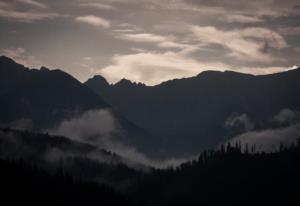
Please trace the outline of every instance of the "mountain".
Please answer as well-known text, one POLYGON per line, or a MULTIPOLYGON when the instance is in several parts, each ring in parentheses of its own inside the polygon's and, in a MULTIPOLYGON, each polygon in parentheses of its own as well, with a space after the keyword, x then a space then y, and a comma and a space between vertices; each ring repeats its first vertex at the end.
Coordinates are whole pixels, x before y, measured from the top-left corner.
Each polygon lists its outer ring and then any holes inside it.
POLYGON ((274 74, 257 76, 228 71, 224 72, 212 71, 207 71, 191 78, 178 79, 165 82, 155 86, 146 86, 142 84, 133 83, 127 80, 123 80, 113 85, 109 85, 102 77, 96 76, 88 80, 85 84, 96 92, 101 96, 118 111, 131 121, 141 127, 149 131, 159 138, 158 150, 162 150, 170 152, 174 154, 191 152, 196 153, 203 149, 214 147, 230 138, 243 132, 242 128, 230 129, 226 127, 226 122, 231 118, 243 115, 253 122, 256 129, 261 129, 271 126, 273 117, 283 109, 287 108, 293 110, 300 111, 300 97, 298 90, 300 87, 300 68, 290 71, 274 74))
POLYGON ((7 123, 19 119, 31 119, 34 123, 34 127, 41 128, 52 126, 56 124, 63 119, 75 112, 79 113, 87 110, 96 109, 107 108, 110 106, 98 96, 94 94, 94 92, 66 73, 60 70, 55 70, 51 71, 44 68, 40 70, 26 68, 10 59, 2 56, 0 59, 0 82, 1 86, 0 95, 0 114, 1 112, 0 122, 7 123))
MULTIPOLYGON (((113 118, 118 127, 118 133, 113 134, 122 142, 138 148, 150 148, 151 142, 150 134, 143 129, 138 127, 129 121, 116 111, 98 95, 88 87, 77 80, 70 75, 60 70, 50 70, 44 67, 39 70, 35 69, 29 69, 15 62, 11 59, 1 55, 0 60, 0 126, 5 127, 11 127, 21 129, 28 129, 38 131, 45 131, 45 129, 49 129, 57 127, 63 122, 75 118, 79 118, 88 111, 107 110, 113 118)), ((99 122, 99 127, 105 126, 105 122, 99 122)), ((97 124, 97 119, 92 123, 97 124)))

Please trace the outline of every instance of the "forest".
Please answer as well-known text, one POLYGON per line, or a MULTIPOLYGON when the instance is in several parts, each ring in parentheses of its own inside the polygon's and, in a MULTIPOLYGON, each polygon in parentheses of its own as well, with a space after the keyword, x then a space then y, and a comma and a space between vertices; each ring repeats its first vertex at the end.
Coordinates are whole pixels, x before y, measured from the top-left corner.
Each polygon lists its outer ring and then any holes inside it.
MULTIPOLYGON (((49 141, 45 140, 45 135, 4 129, 1 133, 1 161, 0 179, 2 190, 2 200, 11 204, 53 205, 177 205, 299 205, 300 201, 299 190, 299 183, 300 141, 288 147, 283 146, 272 153, 256 152, 254 146, 243 151, 238 143, 234 145, 227 144, 222 146, 217 150, 208 150, 201 153, 197 159, 184 163, 177 167, 170 167, 166 169, 129 167, 121 163, 112 164, 108 162, 99 164, 83 157, 61 157, 59 161, 53 164, 45 163, 42 159, 29 161, 26 157, 16 156, 5 157, 3 144, 8 147, 4 137, 5 133, 18 134, 19 138, 36 139, 31 141, 44 139, 45 144, 50 145, 54 144, 51 140, 59 137, 50 137, 49 141), (75 168, 81 168, 80 173, 75 168), (105 182, 101 181, 102 176, 105 182), (71 161, 73 166, 69 166, 71 161), (97 175, 93 174, 97 171, 97 175)), ((65 143, 65 148, 71 147, 65 143)), ((35 147, 41 148, 37 143, 35 147)), ((60 144, 65 140, 60 139, 60 144)))

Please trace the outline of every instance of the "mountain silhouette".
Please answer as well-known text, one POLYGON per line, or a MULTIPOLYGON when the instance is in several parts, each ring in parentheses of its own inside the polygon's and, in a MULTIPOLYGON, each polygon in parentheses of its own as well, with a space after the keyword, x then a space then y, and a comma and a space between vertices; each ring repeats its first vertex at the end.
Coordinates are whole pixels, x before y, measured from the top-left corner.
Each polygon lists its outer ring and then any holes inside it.
POLYGON ((149 133, 130 122, 119 113, 114 111, 112 107, 93 91, 88 87, 77 80, 70 75, 60 70, 50 70, 44 67, 40 69, 29 69, 2 55, 0 58, 0 122, 0 126, 5 127, 12 125, 9 123, 19 120, 28 120, 32 121, 33 129, 38 131, 54 127, 58 125, 63 121, 79 116, 87 111, 93 110, 106 109, 110 111, 120 127, 120 131, 117 136, 127 143, 138 147, 142 147, 146 144, 150 144, 151 138, 149 133))
POLYGON ((227 140, 227 139, 244 131, 232 131, 225 126, 225 123, 230 116, 245 114, 254 122, 256 129, 261 129, 270 126, 273 116, 283 109, 287 108, 300 111, 300 97, 298 94, 298 88, 300 88, 300 68, 290 71, 274 74, 257 76, 229 71, 224 72, 214 71, 205 71, 194 77, 167 81, 155 86, 147 86, 140 84, 133 83, 128 80, 123 80, 113 85, 107 84, 103 77, 97 76, 88 80, 85 84, 96 92, 115 108, 132 122, 156 135, 160 139, 158 147, 167 151, 171 151, 175 154, 180 153, 184 153, 188 151, 197 152, 205 148, 213 147, 227 140))
POLYGON ((60 70, 55 70, 51 71, 44 68, 40 70, 34 69, 29 69, 16 63, 12 60, 6 57, 0 57, 1 88, 0 95, 1 108, 0 106, 1 114, 0 121, 5 123, 22 118, 28 118, 34 121, 35 126, 39 128, 53 125, 68 116, 71 112, 76 111, 79 113, 83 111, 92 109, 109 108, 108 104, 88 88, 66 73, 60 70))

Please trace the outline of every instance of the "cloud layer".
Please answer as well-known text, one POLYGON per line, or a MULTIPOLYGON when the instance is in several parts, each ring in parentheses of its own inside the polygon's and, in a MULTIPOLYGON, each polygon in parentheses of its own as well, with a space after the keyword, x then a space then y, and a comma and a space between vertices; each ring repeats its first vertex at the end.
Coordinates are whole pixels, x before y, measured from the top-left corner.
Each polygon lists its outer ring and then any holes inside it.
POLYGON ((103 73, 110 81, 114 82, 124 77, 134 81, 142 81, 147 84, 152 85, 173 78, 187 77, 208 69, 214 69, 217 64, 217 70, 232 70, 257 74, 263 74, 287 70, 294 65, 300 65, 299 55, 300 45, 298 40, 299 32, 299 2, 295 0, 269 0, 239 1, 229 0, 225 1, 213 0, 167 0, 163 1, 145 0, 83 0, 71 1, 63 0, 59 1, 35 0, 1 0, 0 5, 0 16, 2 37, 0 39, 1 46, 0 50, 22 48, 41 61, 38 66, 46 65, 52 67, 61 68, 83 81, 98 73, 103 73), (121 62, 126 64, 122 70, 121 62), (165 62, 169 62, 170 66, 166 67, 165 62), (141 58, 145 58, 145 63, 141 62, 141 58), (91 58, 87 63, 85 57, 91 58), (179 66, 173 65, 175 61, 179 66), (197 73, 195 68, 197 63, 197 73))

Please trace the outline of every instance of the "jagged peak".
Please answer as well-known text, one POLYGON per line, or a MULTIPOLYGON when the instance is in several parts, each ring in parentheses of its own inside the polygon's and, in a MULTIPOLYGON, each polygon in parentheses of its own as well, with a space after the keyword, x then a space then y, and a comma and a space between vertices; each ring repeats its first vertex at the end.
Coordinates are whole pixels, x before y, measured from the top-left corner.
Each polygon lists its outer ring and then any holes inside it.
POLYGON ((88 84, 92 83, 95 84, 101 84, 105 86, 109 86, 109 85, 108 81, 102 76, 100 75, 97 75, 93 76, 94 77, 88 79, 85 83, 88 84))
POLYGON ((115 86, 129 86, 134 84, 129 80, 124 78, 123 77, 120 81, 115 84, 115 86))
POLYGON ((50 71, 50 69, 46 67, 42 66, 40 69, 40 71, 48 71, 46 72, 50 71))
POLYGON ((106 78, 101 75, 96 75, 92 78, 90 79, 94 80, 98 80, 103 81, 107 83, 108 83, 106 79, 104 79, 106 78))
POLYGON ((133 82, 127 79, 124 78, 122 79, 118 82, 115 84, 113 85, 116 86, 128 86, 126 87, 131 86, 140 86, 138 87, 142 86, 140 87, 147 86, 143 83, 139 82, 140 83, 133 82))

